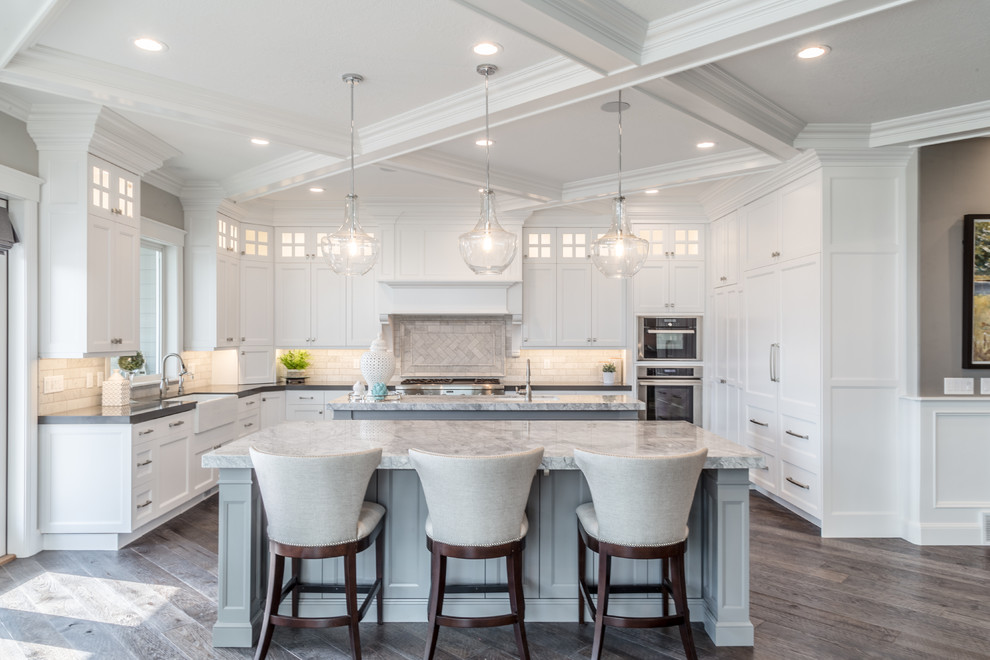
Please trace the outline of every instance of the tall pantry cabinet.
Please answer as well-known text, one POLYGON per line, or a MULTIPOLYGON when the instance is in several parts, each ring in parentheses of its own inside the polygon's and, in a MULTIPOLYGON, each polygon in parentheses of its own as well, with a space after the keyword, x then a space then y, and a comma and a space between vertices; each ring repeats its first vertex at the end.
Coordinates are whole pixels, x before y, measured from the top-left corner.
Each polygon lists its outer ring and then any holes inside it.
MULTIPOLYGON (((898 469, 900 450, 897 410, 906 375, 899 354, 905 345, 904 308, 908 303, 902 286, 908 255, 909 202, 915 155, 909 148, 809 150, 746 189, 745 184, 724 190, 726 202, 711 204, 716 222, 735 216, 713 233, 714 241, 735 222, 739 252, 722 260, 726 264, 738 259, 738 285, 731 284, 734 273, 712 274, 710 340, 715 347, 708 374, 716 373, 710 428, 735 432, 740 441, 765 455, 768 469, 751 471, 751 480, 760 488, 821 523, 823 536, 901 536, 902 521, 898 469), (737 375, 741 386, 733 402, 731 381, 737 375), (739 356, 739 373, 732 367, 735 350, 739 356)), ((728 233, 721 238, 723 246, 733 244, 728 233)))
POLYGON ((57 358, 130 354, 139 349, 139 318, 140 178, 179 152, 109 110, 82 104, 63 106, 35 106, 28 121, 28 130, 39 150, 39 174, 44 180, 39 220, 39 356, 57 358))

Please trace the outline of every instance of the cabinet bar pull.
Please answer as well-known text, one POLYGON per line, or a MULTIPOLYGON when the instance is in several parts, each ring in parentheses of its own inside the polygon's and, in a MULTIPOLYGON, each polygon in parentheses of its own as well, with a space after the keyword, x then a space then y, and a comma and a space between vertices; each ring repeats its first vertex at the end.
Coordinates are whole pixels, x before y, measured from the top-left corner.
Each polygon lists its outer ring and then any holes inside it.
POLYGON ((245 405, 253 405, 257 402, 252 400, 253 401, 249 401, 245 402, 245 405))
POLYGON ((138 436, 142 436, 153 433, 155 429, 149 429, 147 430, 138 432, 138 436))
POLYGON ((181 420, 179 421, 168 424, 169 428, 173 428, 176 427, 183 425, 185 422, 181 420))
POLYGON ((142 504, 136 506, 138 507, 135 508, 139 509, 144 508, 152 504, 152 500, 148 500, 142 504))
POLYGON ((247 423, 243 424, 244 428, 248 428, 254 425, 253 422, 249 422, 247 423))
POLYGON ((795 480, 790 477, 786 477, 786 481, 787 481, 801 488, 806 490, 810 490, 810 486, 801 483, 795 480))
POLYGON ((768 427, 770 423, 766 423, 758 421, 754 419, 750 418, 749 421, 750 422, 759 426, 764 427, 768 427))
POLYGON ((300 396, 299 399, 302 400, 312 400, 315 398, 311 396, 307 397, 304 397, 300 396))
POLYGON ((222 447, 222 444, 218 444, 214 446, 211 448, 214 450, 216 450, 222 447))
POLYGON ((137 467, 143 467, 149 465, 154 461, 150 459, 143 462, 137 464, 137 467))
POLYGON ((796 433, 790 430, 785 430, 785 433, 794 437, 796 437, 802 439, 809 439, 809 435, 804 435, 796 433))

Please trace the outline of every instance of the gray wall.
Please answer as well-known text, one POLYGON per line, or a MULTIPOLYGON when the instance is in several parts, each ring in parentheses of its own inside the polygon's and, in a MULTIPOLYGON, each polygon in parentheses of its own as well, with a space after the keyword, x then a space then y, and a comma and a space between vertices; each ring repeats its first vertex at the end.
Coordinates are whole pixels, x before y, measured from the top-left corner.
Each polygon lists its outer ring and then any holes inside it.
POLYGON ((22 172, 36 176, 38 175, 38 155, 36 146, 27 131, 25 123, 7 114, 0 112, 0 164, 22 172))
POLYGON ((179 198, 152 185, 141 182, 141 216, 181 229, 184 229, 184 212, 179 198))
MULTIPOLYGON (((924 147, 919 154, 919 324, 920 354, 919 394, 924 397, 943 394, 943 377, 990 377, 990 370, 962 368, 963 215, 990 212, 990 138, 980 138, 924 147)), ((979 381, 975 391, 979 394, 979 381)))

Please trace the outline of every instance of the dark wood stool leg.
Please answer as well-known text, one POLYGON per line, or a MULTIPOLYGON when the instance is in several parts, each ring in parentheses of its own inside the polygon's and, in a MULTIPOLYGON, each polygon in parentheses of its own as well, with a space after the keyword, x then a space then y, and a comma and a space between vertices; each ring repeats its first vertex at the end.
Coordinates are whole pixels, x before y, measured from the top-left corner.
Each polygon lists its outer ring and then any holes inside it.
POLYGON ((582 584, 586 577, 586 559, 587 549, 581 531, 581 523, 578 521, 578 575, 579 579, 578 584, 578 620, 580 625, 585 625, 585 607, 584 594, 582 584))
POLYGON ((530 658, 524 624, 525 600, 523 591, 522 552, 521 548, 506 557, 506 563, 509 599, 511 612, 517 616, 513 626, 518 650, 521 659, 526 660, 530 658))
POLYGON ((377 624, 383 624, 383 615, 384 611, 383 606, 384 578, 385 544, 385 534, 383 529, 376 540, 376 580, 381 584, 377 596, 377 624))
POLYGON ((669 569, 669 558, 665 557, 661 559, 661 581, 660 581, 662 596, 662 616, 667 617, 669 614, 669 586, 668 582, 670 574, 669 569))
POLYGON ((272 615, 277 614, 283 581, 285 558, 279 555, 270 547, 269 552, 269 566, 268 593, 261 634, 254 660, 263 660, 266 656, 273 636, 274 628, 269 619, 272 615))
POLYGON ((291 558, 291 574, 296 582, 296 586, 292 589, 291 596, 291 613, 293 617, 299 617, 299 599, 301 590, 300 583, 302 560, 301 558, 291 558))
POLYGON ((605 630, 604 619, 607 610, 610 576, 611 558, 603 547, 599 555, 599 573, 597 589, 597 606, 595 620, 595 626, 593 646, 591 656, 592 660, 599 660, 603 649, 603 642, 605 630))
POLYGON ((431 587, 428 610, 428 618, 429 628, 427 644, 424 660, 433 660, 438 637, 439 627, 436 620, 437 616, 442 612, 446 573, 446 566, 447 558, 441 554, 435 545, 431 554, 431 587))
POLYGON ((360 619, 357 600, 357 584, 356 553, 352 551, 346 554, 344 558, 344 567, 346 610, 349 620, 348 626, 353 660, 361 660, 361 652, 359 632, 360 619))
POLYGON ((678 554, 671 558, 672 566, 672 584, 676 606, 679 614, 683 616, 683 621, 679 626, 680 633, 687 660, 697 660, 697 655, 693 638, 687 600, 685 575, 684 554, 678 554))

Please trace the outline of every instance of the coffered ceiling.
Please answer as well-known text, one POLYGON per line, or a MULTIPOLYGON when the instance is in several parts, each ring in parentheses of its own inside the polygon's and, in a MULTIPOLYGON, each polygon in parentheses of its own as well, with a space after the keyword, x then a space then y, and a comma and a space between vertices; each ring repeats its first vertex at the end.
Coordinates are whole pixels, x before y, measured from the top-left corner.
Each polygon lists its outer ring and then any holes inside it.
POLYGON ((636 201, 647 188, 662 189, 653 199, 696 198, 717 181, 766 170, 808 148, 824 145, 865 146, 912 145, 990 133, 990 49, 979 47, 990 18, 990 3, 983 0, 394 0, 209 0, 10 0, 0 29, 0 110, 26 121, 39 104, 84 102, 102 104, 180 151, 149 179, 174 194, 195 183, 217 182, 231 199, 244 203, 303 206, 338 205, 348 186, 349 92, 340 75, 355 71, 367 80, 356 88, 357 192, 362 199, 468 203, 484 180, 484 151, 473 143, 484 133, 484 83, 475 66, 489 61, 500 68, 491 78, 492 182, 505 209, 535 209, 582 203, 616 192, 616 116, 599 109, 621 90, 631 106, 623 115, 623 187, 636 201), (797 60, 796 51, 810 44, 829 44, 832 52, 817 60, 797 60), (148 35, 168 44, 162 53, 140 52, 131 42, 148 35), (470 49, 481 40, 499 43, 502 52, 483 58, 470 49), (249 144, 252 136, 269 139, 267 147, 249 144), (717 143, 705 152, 694 146, 703 140, 717 143))

